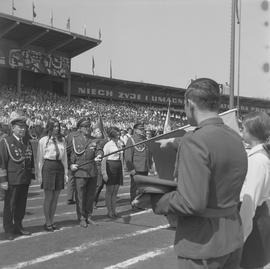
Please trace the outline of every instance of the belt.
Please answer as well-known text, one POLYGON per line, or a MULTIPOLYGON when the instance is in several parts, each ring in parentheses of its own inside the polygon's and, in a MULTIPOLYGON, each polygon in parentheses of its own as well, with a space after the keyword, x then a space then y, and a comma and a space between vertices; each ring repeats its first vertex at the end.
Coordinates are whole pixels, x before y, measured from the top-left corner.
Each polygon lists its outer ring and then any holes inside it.
POLYGON ((206 208, 206 210, 200 214, 195 214, 201 217, 213 218, 217 218, 226 217, 231 215, 238 211, 238 206, 236 205, 231 207, 225 208, 206 208))
POLYGON ((57 162, 62 160, 50 159, 43 159, 46 161, 57 161, 57 162))

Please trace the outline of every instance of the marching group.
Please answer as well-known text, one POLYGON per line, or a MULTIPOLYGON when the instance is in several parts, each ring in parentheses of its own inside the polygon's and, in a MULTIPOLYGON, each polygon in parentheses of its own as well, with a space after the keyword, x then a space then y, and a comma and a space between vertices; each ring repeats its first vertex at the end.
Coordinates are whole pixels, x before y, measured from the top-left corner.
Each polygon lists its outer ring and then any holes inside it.
MULTIPOLYGON (((244 117, 241 136, 225 124, 218 114, 220 97, 219 86, 214 80, 203 78, 192 81, 185 94, 185 110, 189 123, 197 128, 179 139, 174 173, 177 184, 177 190, 165 194, 149 193, 149 200, 155 214, 169 215, 173 214, 177 216, 177 223, 175 239, 175 247, 179 268, 195 269, 210 268, 224 268, 229 269, 244 268, 261 268, 270 262, 270 119, 269 115, 263 112, 252 112, 244 117)), ((153 166, 153 159, 150 151, 146 144, 137 145, 137 143, 145 140, 145 125, 141 122, 136 123, 131 133, 121 133, 118 127, 110 127, 107 131, 108 138, 102 136, 101 130, 92 130, 93 124, 87 116, 77 121, 77 130, 64 137, 61 131, 59 119, 48 118, 44 136, 38 140, 37 157, 33 157, 33 148, 25 134, 27 130, 27 120, 24 116, 14 115, 9 122, 12 131, 11 135, 4 137, 0 142, 0 176, 1 188, 5 190, 3 221, 3 226, 7 239, 12 240, 15 234, 24 235, 30 234, 22 225, 26 205, 28 189, 31 179, 36 178, 44 191, 44 201, 45 231, 52 232, 58 228, 54 220, 54 216, 60 191, 64 188, 65 182, 75 184, 75 197, 77 217, 79 225, 84 228, 96 224, 92 218, 94 205, 98 200, 98 196, 102 187, 106 184, 105 200, 107 209, 107 216, 112 219, 117 218, 116 201, 118 191, 123 182, 124 163, 131 176, 130 193, 131 202, 137 194, 134 175, 148 175, 153 166)), ((72 195, 69 201, 74 201, 72 195)))

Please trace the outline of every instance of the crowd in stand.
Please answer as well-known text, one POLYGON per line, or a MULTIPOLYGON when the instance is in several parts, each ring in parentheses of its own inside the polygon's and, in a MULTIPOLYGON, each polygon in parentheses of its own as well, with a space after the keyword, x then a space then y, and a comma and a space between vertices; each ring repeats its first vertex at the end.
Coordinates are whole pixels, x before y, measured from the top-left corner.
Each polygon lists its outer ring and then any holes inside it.
MULTIPOLYGON (((36 89, 27 87, 23 87, 20 95, 17 94, 15 85, 0 85, 0 98, 1 102, 0 113, 0 122, 7 125, 11 112, 21 110, 28 119, 28 124, 30 127, 35 126, 40 126, 44 127, 48 119, 53 117, 59 120, 61 124, 66 126, 69 131, 74 128, 79 118, 84 117, 89 117, 95 122, 101 114, 101 116, 105 127, 116 126, 120 129, 126 129, 132 126, 139 120, 146 122, 146 128, 156 131, 162 129, 165 121, 167 110, 165 106, 138 104, 120 101, 113 101, 101 99, 85 99, 72 97, 71 102, 68 102, 67 96, 62 96, 50 91, 46 91, 42 89, 36 89)), ((186 124, 186 117, 183 111, 171 111, 171 121, 173 128, 177 128, 186 124)))

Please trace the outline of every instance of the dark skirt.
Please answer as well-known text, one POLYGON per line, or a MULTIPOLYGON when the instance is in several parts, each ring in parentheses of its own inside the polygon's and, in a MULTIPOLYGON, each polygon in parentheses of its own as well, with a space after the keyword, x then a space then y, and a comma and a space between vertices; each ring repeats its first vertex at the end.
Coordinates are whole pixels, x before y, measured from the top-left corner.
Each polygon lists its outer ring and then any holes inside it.
POLYGON ((123 179, 122 164, 121 160, 107 160, 106 165, 106 169, 108 177, 107 185, 123 185, 123 179))
POLYGON ((255 215, 253 219, 253 228, 251 233, 248 237, 244 245, 243 250, 241 263, 241 267, 246 268, 251 268, 262 267, 266 265, 270 262, 270 220, 269 203, 264 202, 261 206, 256 209, 255 215))
POLYGON ((45 160, 45 161, 42 168, 42 181, 41 188, 45 190, 60 190, 64 189, 64 167, 61 161, 59 160, 45 160))

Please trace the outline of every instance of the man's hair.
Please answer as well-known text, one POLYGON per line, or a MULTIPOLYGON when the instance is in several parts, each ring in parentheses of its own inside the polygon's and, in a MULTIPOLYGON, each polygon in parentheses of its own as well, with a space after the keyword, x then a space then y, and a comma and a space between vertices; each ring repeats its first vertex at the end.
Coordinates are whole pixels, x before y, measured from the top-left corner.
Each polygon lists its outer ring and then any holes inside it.
POLYGON ((185 93, 185 97, 186 101, 189 100, 193 101, 197 105, 199 109, 213 111, 217 111, 219 110, 220 102, 220 89, 218 83, 211 79, 207 78, 201 78, 195 80, 191 82, 187 89, 185 93))

